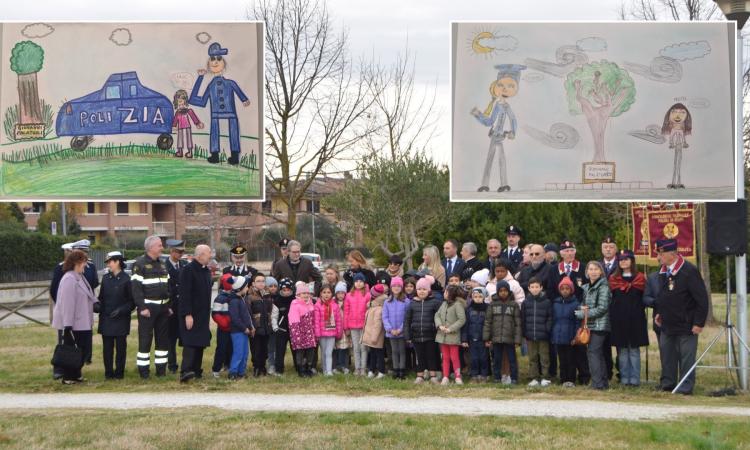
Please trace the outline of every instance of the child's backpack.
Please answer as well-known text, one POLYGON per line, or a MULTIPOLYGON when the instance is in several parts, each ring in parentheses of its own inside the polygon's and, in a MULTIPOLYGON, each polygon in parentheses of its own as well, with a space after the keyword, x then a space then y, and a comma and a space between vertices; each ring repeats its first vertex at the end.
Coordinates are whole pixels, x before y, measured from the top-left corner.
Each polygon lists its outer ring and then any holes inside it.
POLYGON ((229 295, 225 292, 220 292, 214 300, 212 304, 212 318, 220 331, 228 332, 230 331, 231 319, 229 315, 229 295))

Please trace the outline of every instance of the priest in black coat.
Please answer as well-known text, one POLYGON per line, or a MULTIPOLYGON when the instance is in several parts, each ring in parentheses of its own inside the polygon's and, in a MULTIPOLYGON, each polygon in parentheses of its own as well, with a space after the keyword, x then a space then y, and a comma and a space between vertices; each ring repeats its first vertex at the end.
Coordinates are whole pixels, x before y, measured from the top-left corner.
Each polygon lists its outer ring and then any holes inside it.
POLYGON ((184 347, 180 381, 185 382, 193 378, 202 378, 202 362, 204 349, 210 345, 211 333, 209 328, 211 312, 212 279, 210 270, 207 266, 211 258, 211 249, 206 245, 198 245, 195 250, 194 259, 180 271, 180 280, 179 284, 180 296, 179 308, 180 328, 180 343, 184 347))

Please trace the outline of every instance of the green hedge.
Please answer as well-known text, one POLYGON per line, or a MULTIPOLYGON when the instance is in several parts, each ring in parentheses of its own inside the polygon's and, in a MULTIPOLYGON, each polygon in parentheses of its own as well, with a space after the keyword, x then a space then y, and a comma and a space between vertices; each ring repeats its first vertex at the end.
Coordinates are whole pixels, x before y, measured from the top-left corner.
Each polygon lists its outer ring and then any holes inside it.
POLYGON ((3 250, 4 257, 0 259, 0 272, 7 271, 41 271, 53 269, 63 258, 63 252, 60 246, 69 241, 70 237, 62 236, 54 236, 41 233, 18 232, 9 231, 0 233, 0 246, 3 250))

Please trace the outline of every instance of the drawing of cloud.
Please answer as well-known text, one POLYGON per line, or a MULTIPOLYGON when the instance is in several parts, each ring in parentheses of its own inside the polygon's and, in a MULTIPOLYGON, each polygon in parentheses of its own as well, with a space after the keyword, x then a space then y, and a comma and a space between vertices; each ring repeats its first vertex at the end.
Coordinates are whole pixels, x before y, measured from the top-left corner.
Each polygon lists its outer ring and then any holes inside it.
POLYGON ((538 82, 544 80, 545 76, 541 73, 532 72, 523 76, 522 79, 527 82, 532 82, 530 83, 538 82))
POLYGON ((702 109, 709 108, 711 104, 710 100, 706 98, 692 98, 688 103, 690 107, 702 109))
POLYGON ((493 49, 503 51, 513 51, 517 48, 518 44, 518 40, 514 37, 510 35, 493 35, 493 37, 491 38, 481 40, 482 45, 493 48, 493 49))
POLYGON ((701 58, 711 53, 711 49, 710 44, 704 40, 703 41, 683 42, 678 44, 674 44, 661 49, 660 56, 672 58, 679 61, 683 61, 701 58))
POLYGON ((645 130, 634 130, 629 132, 628 134, 634 137, 656 144, 663 144, 666 140, 665 136, 661 135, 661 126, 654 124, 646 126, 645 130))
POLYGON ((596 52, 607 51, 607 42, 603 38, 595 37, 587 37, 576 42, 576 46, 580 51, 596 52))
POLYGON ((174 72, 170 74, 170 80, 173 86, 177 89, 181 89, 190 90, 194 83, 194 77, 191 73, 187 72, 174 72))
POLYGON ((580 140, 580 136, 576 129, 571 126, 564 123, 555 123, 550 126, 549 133, 530 126, 523 126, 524 131, 537 141, 549 147, 560 149, 570 149, 575 147, 580 140))
POLYGON ((558 77, 564 77, 571 71, 578 67, 588 63, 588 56, 575 46, 568 45, 559 47, 556 52, 556 62, 552 62, 531 58, 527 58, 524 63, 530 68, 558 77))
POLYGON ((51 34, 55 31, 55 28, 48 24, 44 23, 33 23, 28 25, 27 25, 21 30, 21 34, 25 37, 30 38, 42 38, 47 36, 51 34))
POLYGON ((129 46, 132 42, 132 36, 130 30, 126 28, 117 28, 112 31, 109 40, 118 46, 129 46))
POLYGON ((680 62, 672 58, 660 56, 653 59, 650 66, 629 62, 625 62, 623 66, 626 70, 654 81, 668 83, 676 83, 681 80, 683 72, 680 62))
POLYGON ((206 44, 211 40, 211 36, 209 33, 205 32, 200 32, 195 35, 196 40, 200 43, 205 45, 206 44))

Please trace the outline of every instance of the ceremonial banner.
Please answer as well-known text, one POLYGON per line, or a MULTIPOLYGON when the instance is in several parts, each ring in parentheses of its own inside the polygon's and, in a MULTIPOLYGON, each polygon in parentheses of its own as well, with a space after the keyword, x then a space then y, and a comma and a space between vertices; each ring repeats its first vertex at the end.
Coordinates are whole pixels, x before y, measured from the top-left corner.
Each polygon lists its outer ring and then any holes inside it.
POLYGON ((690 203, 677 204, 672 207, 661 203, 657 204, 647 204, 632 207, 632 214, 634 251, 638 263, 647 264, 656 264, 655 244, 657 240, 668 238, 677 240, 679 253, 687 259, 695 262, 697 252, 695 231, 694 206, 690 203))

